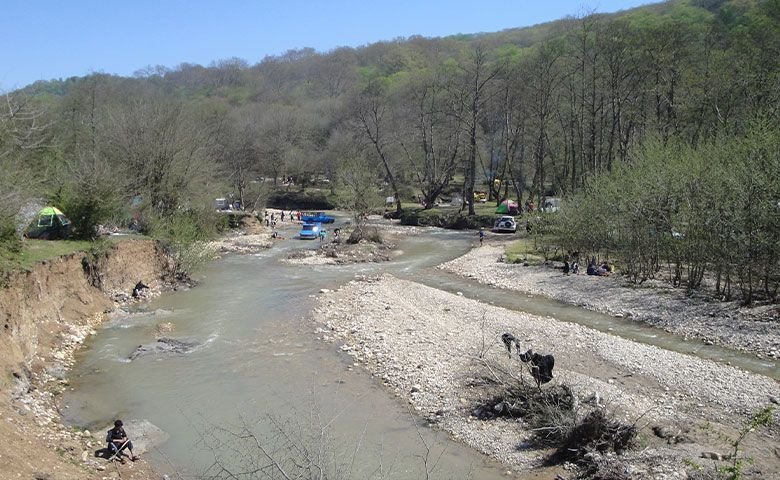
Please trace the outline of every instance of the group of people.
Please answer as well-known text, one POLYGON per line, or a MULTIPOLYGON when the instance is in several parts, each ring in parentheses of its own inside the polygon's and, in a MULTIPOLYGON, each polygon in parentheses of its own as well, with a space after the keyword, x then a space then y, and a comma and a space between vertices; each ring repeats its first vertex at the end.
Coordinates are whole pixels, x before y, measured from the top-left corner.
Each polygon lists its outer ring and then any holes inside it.
POLYGON ((612 272, 613 268, 608 262, 604 261, 599 265, 596 261, 594 256, 589 263, 587 269, 587 275, 604 276, 608 276, 612 272))
POLYGON ((567 261, 564 261, 563 272, 565 275, 569 275, 570 273, 577 274, 579 273, 579 265, 577 261, 576 260, 574 261, 570 264, 567 259, 567 261))
MULTIPOLYGON (((606 261, 601 262, 600 264, 596 261, 596 257, 592 256, 588 264, 586 271, 586 275, 603 276, 607 276, 613 271, 613 267, 606 261)), ((574 274, 579 274, 579 264, 577 260, 579 256, 578 253, 574 255, 571 263, 567 259, 564 263, 562 270, 565 275, 574 274)))
MULTIPOLYGON (((291 211, 287 214, 283 209, 279 214, 279 221, 284 222, 286 217, 290 221, 301 221, 301 217, 302 215, 300 211, 291 211)), ((277 217, 275 212, 271 212, 269 216, 268 210, 264 214, 265 225, 270 227, 275 228, 277 221, 276 222, 277 217)))

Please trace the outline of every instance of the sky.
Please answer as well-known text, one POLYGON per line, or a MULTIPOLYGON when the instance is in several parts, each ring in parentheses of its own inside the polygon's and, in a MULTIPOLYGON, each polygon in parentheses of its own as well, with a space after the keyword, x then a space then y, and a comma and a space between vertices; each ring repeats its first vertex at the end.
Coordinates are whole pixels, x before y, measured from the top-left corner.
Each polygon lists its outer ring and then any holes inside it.
POLYGON ((0 10, 0 92, 20 88, 40 79, 64 78, 98 72, 128 76, 149 65, 172 67, 185 62, 206 65, 216 60, 239 56, 253 65, 269 55, 278 55, 290 49, 311 47, 322 53, 341 46, 357 47, 378 41, 411 36, 439 37, 460 33, 492 32, 535 24, 593 11, 603 13, 613 12, 649 3, 654 0, 387 0, 381 2, 346 0, 38 0, 3 0, 0 10))

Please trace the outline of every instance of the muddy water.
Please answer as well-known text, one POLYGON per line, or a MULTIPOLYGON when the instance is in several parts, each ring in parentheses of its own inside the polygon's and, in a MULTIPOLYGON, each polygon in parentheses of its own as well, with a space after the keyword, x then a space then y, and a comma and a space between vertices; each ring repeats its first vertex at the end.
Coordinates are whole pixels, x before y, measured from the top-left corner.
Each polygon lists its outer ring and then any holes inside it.
POLYGON ((506 478, 503 470, 483 456, 429 429, 415 427, 422 422, 414 418, 404 405, 338 351, 336 346, 317 341, 313 332, 316 327, 308 318, 313 296, 322 288, 334 288, 360 274, 389 273, 504 307, 580 323, 646 343, 722 361, 728 361, 750 370, 776 375, 775 367, 744 355, 683 340, 654 329, 541 298, 493 289, 434 269, 435 265, 464 254, 476 240, 472 234, 435 231, 405 240, 401 246, 404 254, 390 263, 344 266, 294 266, 278 262, 294 249, 318 247, 316 243, 287 239, 262 255, 229 257, 204 267, 198 288, 163 296, 144 306, 144 310, 118 316, 106 324, 84 352, 72 377, 73 390, 64 398, 66 419, 73 424, 96 430, 108 424, 114 418, 145 418, 172 435, 172 439, 150 454, 158 466, 171 462, 187 475, 200 474, 213 460, 213 450, 197 440, 215 430, 214 425, 235 427, 240 420, 255 422, 253 429, 260 436, 267 434, 272 420, 283 423, 286 430, 297 431, 301 424, 329 424, 329 445, 344 462, 360 444, 352 470, 354 478, 371 478, 380 466, 385 469, 392 464, 392 478, 425 478, 421 434, 432 451, 432 459, 442 454, 432 478, 506 478), (155 326, 164 321, 175 325, 175 330, 167 336, 199 343, 191 353, 180 356, 142 356, 130 362, 128 357, 138 345, 153 342, 155 326))
POLYGON ((322 288, 332 288, 359 275, 387 269, 400 274, 431 266, 464 253, 469 246, 462 235, 440 234, 409 239, 410 253, 389 264, 310 267, 288 265, 278 262, 293 248, 316 248, 316 243, 288 239, 261 255, 229 257, 204 267, 200 286, 190 291, 166 295, 143 307, 147 310, 120 316, 107 323, 81 356, 72 377, 72 390, 64 400, 66 418, 70 423, 98 430, 117 417, 147 419, 173 436, 151 456, 158 466, 170 461, 187 475, 200 474, 214 460, 211 450, 197 440, 215 430, 214 425, 235 427, 241 421, 255 422, 254 431, 261 436, 270 433, 271 420, 281 422, 290 431, 330 423, 328 447, 334 449, 339 462, 346 463, 360 443, 352 478, 370 478, 380 467, 393 470, 391 478, 425 478, 421 433, 431 450, 431 461, 442 455, 432 478, 462 478, 489 479, 506 478, 504 470, 482 455, 428 428, 373 378, 352 366, 351 358, 339 352, 337 346, 318 341, 313 333, 316 325, 307 319, 313 302, 311 297, 322 288), (167 336, 199 343, 191 353, 182 356, 148 355, 127 361, 136 346, 153 342, 155 325, 170 321, 176 329, 167 336))

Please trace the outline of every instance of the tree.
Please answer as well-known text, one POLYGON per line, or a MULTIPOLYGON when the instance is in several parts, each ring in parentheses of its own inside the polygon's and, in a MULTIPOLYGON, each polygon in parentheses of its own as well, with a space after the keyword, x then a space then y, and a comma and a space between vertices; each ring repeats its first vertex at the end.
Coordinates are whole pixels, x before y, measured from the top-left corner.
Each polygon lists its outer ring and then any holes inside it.
POLYGON ((392 190, 396 207, 396 214, 400 214, 402 209, 398 187, 389 156, 390 148, 389 126, 390 116, 388 101, 385 95, 386 85, 386 79, 376 77, 369 78, 365 87, 357 97, 352 110, 354 115, 355 123, 354 127, 361 131, 369 141, 381 163, 388 181, 392 190))
POLYGON ((118 166, 122 164, 130 192, 138 192, 142 194, 148 207, 158 215, 165 216, 205 193, 211 193, 214 164, 210 156, 216 146, 216 132, 205 122, 201 121, 191 112, 187 112, 181 102, 151 96, 143 98, 134 99, 111 112, 112 124, 111 139, 115 149, 111 152, 118 166))
POLYGON ((340 159, 336 172, 338 183, 346 192, 340 200, 341 206, 349 210, 353 218, 355 230, 349 239, 357 242, 365 236, 365 225, 368 215, 380 209, 383 204, 383 200, 378 185, 378 181, 381 176, 376 164, 366 153, 367 141, 363 135, 356 136, 342 130, 333 134, 328 150, 337 155, 340 159))
POLYGON ((469 51, 465 59, 457 64, 457 73, 453 72, 456 76, 451 87, 455 102, 455 107, 450 113, 459 118, 467 133, 468 141, 467 159, 465 165, 464 201, 468 201, 468 215, 474 215, 474 189, 476 181, 477 143, 478 126, 484 114, 484 107, 491 97, 488 88, 501 71, 504 65, 492 62, 484 45, 477 43, 469 51))
POLYGON ((45 118, 45 111, 29 97, 18 93, 7 93, 3 96, 0 111, 0 245, 14 249, 19 247, 15 218, 21 206, 34 192, 39 191, 42 186, 41 176, 28 168, 32 157, 45 149, 50 138, 48 131, 51 125, 45 118))
POLYGON ((430 74, 423 72, 409 83, 401 95, 403 104, 399 122, 398 141, 406 157, 422 196, 424 208, 432 207, 441 193, 448 185, 456 170, 462 147, 462 115, 448 115, 447 108, 448 99, 442 81, 437 74, 430 74))
POLYGON ((119 223, 125 191, 124 179, 117 173, 122 169, 111 159, 107 117, 114 94, 111 77, 95 73, 70 90, 61 106, 63 117, 56 127, 60 138, 56 166, 50 188, 55 203, 65 211, 73 223, 72 236, 83 239, 94 239, 97 234, 96 225, 112 222, 119 223))

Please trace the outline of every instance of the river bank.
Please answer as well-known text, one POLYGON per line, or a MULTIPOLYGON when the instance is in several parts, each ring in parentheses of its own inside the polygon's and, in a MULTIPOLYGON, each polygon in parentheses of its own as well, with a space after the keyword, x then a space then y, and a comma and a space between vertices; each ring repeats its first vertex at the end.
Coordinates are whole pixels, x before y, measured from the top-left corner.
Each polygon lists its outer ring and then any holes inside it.
MULTIPOLYGON (((489 406, 494 391, 485 380, 495 371, 520 372, 521 367, 507 356, 499 335, 509 331, 529 348, 556 356, 555 383, 569 385, 583 406, 602 408, 639 427, 643 449, 618 457, 607 457, 596 460, 630 474, 627 478, 685 478, 692 464, 726 464, 701 457, 725 458, 732 447, 729 443, 757 409, 778 401, 778 382, 722 364, 645 345, 577 325, 495 307, 411 282, 386 275, 358 280, 320 296, 316 316, 326 327, 319 331, 322 339, 343 343, 342 350, 364 366, 395 395, 405 400, 431 424, 520 472, 538 471, 549 451, 531 446, 532 433, 521 419, 505 417, 479 421, 478 409, 489 406), (653 427, 662 432, 676 432, 662 439, 653 434, 653 427)), ((761 460, 746 470, 751 478, 774 478, 780 475, 780 449, 777 427, 769 433, 759 431, 745 439, 745 455, 761 460)), ((502 252, 498 247, 482 247, 444 266, 484 283, 501 278, 491 268, 502 252)), ((554 474, 572 478, 563 467, 554 474)))
POLYGON ((94 457, 94 452, 103 447, 104 432, 79 431, 62 424, 58 401, 63 391, 69 387, 68 373, 74 362, 74 353, 120 303, 131 301, 134 287, 140 280, 150 288, 144 290, 144 297, 157 295, 169 286, 165 280, 169 266, 165 254, 155 242, 148 240, 125 240, 115 244, 98 259, 91 259, 82 253, 69 255, 38 264, 28 272, 20 272, 10 278, 7 286, 0 290, 0 315, 3 325, 0 341, 0 392, 0 468, 3 478, 45 478, 69 480, 87 480, 119 477, 134 480, 160 478, 145 461, 120 466, 94 457))
POLYGON ((716 344, 780 362, 780 309, 777 305, 751 308, 741 307, 738 302, 719 302, 705 295, 686 295, 684 289, 674 289, 661 281, 649 281, 639 286, 630 285, 617 274, 607 277, 580 275, 563 275, 561 270, 543 266, 526 266, 504 263, 504 242, 499 241, 485 245, 441 266, 442 269, 499 288, 534 295, 540 295, 602 313, 646 323, 683 337, 698 339, 707 344, 716 344))

